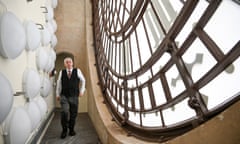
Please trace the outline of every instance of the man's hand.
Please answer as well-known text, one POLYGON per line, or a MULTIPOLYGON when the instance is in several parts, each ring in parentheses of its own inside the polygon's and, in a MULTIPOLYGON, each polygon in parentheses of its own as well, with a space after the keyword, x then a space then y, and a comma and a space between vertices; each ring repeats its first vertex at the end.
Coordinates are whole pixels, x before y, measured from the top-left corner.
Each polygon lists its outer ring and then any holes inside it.
POLYGON ((57 101, 60 101, 60 96, 56 96, 57 101))
POLYGON ((84 94, 80 92, 79 95, 79 97, 82 97, 83 95, 84 94))

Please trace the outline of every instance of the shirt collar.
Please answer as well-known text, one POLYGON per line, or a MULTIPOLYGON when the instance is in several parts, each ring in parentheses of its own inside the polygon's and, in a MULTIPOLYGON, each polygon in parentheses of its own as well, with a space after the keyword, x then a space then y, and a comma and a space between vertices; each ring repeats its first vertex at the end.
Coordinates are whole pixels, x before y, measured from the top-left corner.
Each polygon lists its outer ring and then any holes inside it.
POLYGON ((69 70, 72 72, 73 68, 71 69, 66 69, 67 73, 69 70))

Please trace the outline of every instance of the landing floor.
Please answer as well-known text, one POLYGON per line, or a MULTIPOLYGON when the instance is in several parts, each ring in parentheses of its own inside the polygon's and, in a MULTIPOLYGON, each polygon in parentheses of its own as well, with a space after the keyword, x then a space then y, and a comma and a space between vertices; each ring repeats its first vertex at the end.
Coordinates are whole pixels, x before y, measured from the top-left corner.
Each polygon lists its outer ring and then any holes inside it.
POLYGON ((78 114, 75 130, 77 134, 74 136, 67 136, 65 139, 61 139, 60 136, 62 130, 60 122, 60 111, 56 111, 54 117, 51 122, 40 144, 101 144, 101 143, 98 138, 98 136, 90 118, 88 114, 89 113, 82 113, 78 114))

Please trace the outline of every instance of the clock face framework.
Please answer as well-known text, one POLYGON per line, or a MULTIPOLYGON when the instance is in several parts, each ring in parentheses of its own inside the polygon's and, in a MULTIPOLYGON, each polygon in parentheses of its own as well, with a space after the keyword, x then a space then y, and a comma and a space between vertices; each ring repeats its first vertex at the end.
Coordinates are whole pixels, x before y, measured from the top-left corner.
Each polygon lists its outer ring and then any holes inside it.
POLYGON ((177 1, 156 1, 152 0, 134 1, 121 0, 115 1, 93 1, 93 23, 95 43, 96 60, 100 83, 104 95, 105 101, 117 123, 134 135, 141 138, 153 141, 164 141, 179 135, 201 124, 225 109, 232 104, 239 100, 239 88, 234 84, 240 79, 237 74, 239 69, 240 42, 238 36, 233 33, 240 30, 237 26, 238 21, 237 17, 240 9, 238 4, 232 1, 177 1), (229 13, 229 9, 233 10, 231 14, 234 18, 227 21, 219 17, 229 13), (220 36, 223 32, 229 35, 230 43, 223 43, 225 38, 220 36), (224 29, 220 23, 224 23, 227 29, 224 29), (225 87, 227 83, 230 87, 225 87))

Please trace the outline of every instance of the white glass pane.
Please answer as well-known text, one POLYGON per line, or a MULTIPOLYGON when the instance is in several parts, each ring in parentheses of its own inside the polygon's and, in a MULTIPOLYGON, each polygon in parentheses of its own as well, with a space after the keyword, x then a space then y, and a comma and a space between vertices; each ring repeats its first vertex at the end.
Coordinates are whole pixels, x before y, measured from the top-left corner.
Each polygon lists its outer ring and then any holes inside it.
POLYGON ((144 102, 144 107, 145 109, 149 109, 152 108, 149 94, 148 87, 146 87, 142 89, 143 100, 144 102))
POLYGON ((168 84, 169 85, 170 91, 172 95, 172 97, 174 97, 181 93, 184 89, 185 91, 185 87, 184 85, 181 77, 175 65, 174 65, 166 72, 166 76, 168 84))
POLYGON ((125 57, 124 52, 124 47, 122 43, 120 45, 120 54, 121 52, 120 56, 121 54, 120 63, 120 73, 123 75, 125 72, 126 64, 125 66, 124 59, 125 59, 124 55, 125 57))
POLYGON ((208 6, 208 2, 204 0, 201 0, 197 5, 197 6, 191 15, 187 22, 184 26, 180 33, 178 35, 176 39, 177 42, 179 42, 179 46, 182 45, 182 44, 188 35, 192 30, 192 29, 195 25, 195 24, 200 18, 207 7, 208 6))
POLYGON ((112 98, 111 97, 112 102, 115 107, 116 109, 117 107, 117 102, 112 98))
POLYGON ((239 5, 232 1, 228 0, 223 0, 220 6, 209 22, 204 29, 222 50, 225 54, 239 41, 240 27, 239 28, 240 18, 240 5, 239 5))
POLYGON ((156 104, 158 106, 165 103, 166 102, 165 93, 164 93, 162 85, 160 80, 156 80, 152 85, 155 98, 156 104))
POLYGON ((117 95, 116 95, 118 102, 120 98, 120 89, 118 87, 117 91, 117 95))
POLYGON ((132 92, 128 91, 128 107, 132 108, 131 97, 131 93, 132 92))
POLYGON ((131 72, 131 58, 132 60, 130 53, 131 55, 130 50, 129 42, 127 39, 124 44, 125 46, 125 64, 126 74, 130 74, 131 72))
POLYGON ((149 6, 144 14, 144 17, 143 17, 145 21, 146 25, 146 27, 148 34, 151 45, 153 49, 153 53, 155 51, 160 43, 164 37, 164 35, 162 31, 159 23, 152 9, 149 4, 149 6))
POLYGON ((165 110, 163 110, 163 115, 165 124, 168 125, 176 124, 177 123, 188 119, 195 116, 196 115, 195 111, 188 106, 188 101, 189 99, 188 98, 186 99, 174 106, 165 110))
POLYGON ((228 99, 239 92, 240 92, 239 81, 240 83, 240 59, 236 59, 238 60, 236 61, 231 65, 223 72, 219 75, 213 80, 200 90, 200 91, 203 95, 207 96, 208 100, 207 105, 208 109, 211 109, 227 100, 228 99))
POLYGON ((112 75, 113 80, 116 82, 118 81, 118 78, 114 75, 112 75))
POLYGON ((199 39, 196 39, 190 47, 184 54, 182 57, 184 61, 189 73, 190 73, 192 77, 194 82, 195 82, 198 80, 212 68, 216 63, 215 59, 213 57, 209 52, 207 49, 199 39))
POLYGON ((162 67, 163 66, 169 61, 170 57, 170 55, 165 53, 153 66, 152 68, 153 72, 153 74, 156 74, 158 71, 159 73, 159 71, 162 67))
POLYGON ((125 105, 124 96, 124 90, 122 88, 122 104, 125 105))
POLYGON ((155 113, 151 113, 143 114, 142 119, 142 125, 144 126, 153 127, 158 126, 162 126, 162 122, 161 119, 160 114, 159 112, 155 113))
POLYGON ((116 45, 113 45, 112 48, 112 57, 111 55, 112 59, 111 57, 112 61, 110 64, 111 68, 115 70, 115 66, 116 56, 115 50, 116 52, 116 48, 114 46, 116 45))
POLYGON ((124 112, 124 108, 120 106, 118 106, 118 110, 122 115, 124 112))
POLYGON ((163 25, 166 31, 168 31, 170 27, 170 22, 168 18, 168 16, 165 11, 166 11, 163 5, 162 6, 162 2, 160 1, 154 0, 156 1, 150 1, 153 3, 154 9, 155 9, 157 14, 160 19, 161 17, 161 22, 163 25))
POLYGON ((121 85, 122 85, 123 81, 122 79, 118 79, 118 84, 121 85))
POLYGON ((134 56, 133 61, 133 71, 137 71, 135 70, 139 69, 140 65, 139 58, 138 50, 137 47, 135 34, 132 34, 131 37, 131 46, 132 56, 134 56))
POLYGON ((120 50, 119 52, 120 47, 118 44, 115 51, 116 57, 115 56, 116 61, 115 59, 116 63, 116 67, 115 65, 116 68, 115 69, 118 74, 119 72, 120 58, 120 50))
POLYGON ((180 0, 169 0, 169 1, 173 7, 176 12, 180 12, 181 8, 182 10, 183 5, 180 0))
POLYGON ((140 106, 139 95, 138 91, 134 91, 135 104, 135 108, 138 109, 140 109, 140 106))
POLYGON ((143 26, 142 22, 140 22, 137 27, 138 40, 139 44, 140 51, 142 64, 144 64, 151 56, 149 45, 148 46, 146 34, 144 29, 143 26))
POLYGON ((131 121, 139 125, 140 125, 140 117, 139 113, 137 113, 129 112, 129 121, 131 121))
POLYGON ((136 79, 131 79, 133 80, 128 80, 128 87, 136 87, 136 79))
POLYGON ((149 70, 143 74, 142 75, 138 77, 138 80, 139 84, 138 82, 139 85, 144 83, 152 77, 150 70, 149 70))

